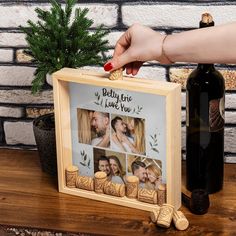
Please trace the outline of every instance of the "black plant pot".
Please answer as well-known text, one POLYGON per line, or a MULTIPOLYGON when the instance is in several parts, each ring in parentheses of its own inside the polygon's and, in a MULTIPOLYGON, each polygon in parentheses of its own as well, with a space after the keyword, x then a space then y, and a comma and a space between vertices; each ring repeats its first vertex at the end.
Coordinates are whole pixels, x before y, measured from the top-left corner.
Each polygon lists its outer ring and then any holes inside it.
POLYGON ((34 120, 33 123, 33 129, 36 142, 40 158, 40 160, 42 171, 54 176, 57 175, 57 167, 56 148, 55 127, 54 117, 54 113, 50 113, 39 117, 34 120))

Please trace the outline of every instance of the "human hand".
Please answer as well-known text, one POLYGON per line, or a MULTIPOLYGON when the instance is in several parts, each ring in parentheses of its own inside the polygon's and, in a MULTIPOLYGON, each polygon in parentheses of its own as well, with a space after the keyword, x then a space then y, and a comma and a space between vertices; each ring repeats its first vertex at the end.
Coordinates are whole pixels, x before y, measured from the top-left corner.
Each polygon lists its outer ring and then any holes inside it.
POLYGON ((171 62, 162 54, 162 45, 165 35, 160 34, 160 33, 155 31, 148 27, 138 24, 134 24, 123 34, 117 42, 115 48, 113 55, 113 58, 104 65, 104 69, 107 71, 112 71, 125 66, 127 75, 128 74, 136 75, 144 62, 151 60, 156 60, 164 64, 168 64, 171 62))
POLYGON ((120 135, 120 137, 121 141, 127 144, 131 143, 130 142, 128 138, 125 134, 124 134, 120 135))

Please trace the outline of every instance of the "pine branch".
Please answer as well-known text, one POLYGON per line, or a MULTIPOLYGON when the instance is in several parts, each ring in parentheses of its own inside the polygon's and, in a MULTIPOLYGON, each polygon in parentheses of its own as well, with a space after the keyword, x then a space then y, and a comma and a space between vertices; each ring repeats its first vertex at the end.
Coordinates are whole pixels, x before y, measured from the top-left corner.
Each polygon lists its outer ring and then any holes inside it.
POLYGON ((89 12, 88 8, 81 9, 79 8, 75 9, 75 16, 72 21, 72 12, 77 0, 67 0, 64 9, 58 0, 50 0, 51 6, 50 10, 47 11, 36 7, 36 11, 39 20, 35 23, 29 20, 28 22, 28 27, 20 27, 22 31, 26 34, 26 40, 30 48, 25 52, 34 58, 37 68, 32 88, 33 93, 39 91, 42 87, 45 81, 45 77, 47 73, 51 73, 64 67, 68 67, 75 68, 87 65, 99 65, 104 63, 104 53, 108 51, 108 42, 104 37, 108 34, 108 30, 105 30, 103 25, 99 26, 93 34, 89 30, 93 23, 93 20, 86 17, 87 13, 89 12))
POLYGON ((43 85, 46 79, 46 77, 47 71, 43 69, 45 68, 41 67, 38 67, 35 72, 35 77, 33 81, 32 82, 32 93, 35 94, 38 92, 38 88, 40 87, 40 89, 43 85))

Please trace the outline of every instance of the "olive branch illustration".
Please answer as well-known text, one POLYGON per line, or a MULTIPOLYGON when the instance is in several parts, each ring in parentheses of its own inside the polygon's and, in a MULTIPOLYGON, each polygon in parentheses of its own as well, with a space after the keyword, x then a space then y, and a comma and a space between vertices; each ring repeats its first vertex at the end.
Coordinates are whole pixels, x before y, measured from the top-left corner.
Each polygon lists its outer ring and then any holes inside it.
POLYGON ((152 135, 154 136, 150 135, 151 139, 152 139, 149 143, 151 147, 151 151, 152 150, 156 152, 159 153, 159 151, 157 147, 158 145, 157 134, 152 135))
POLYGON ((142 110, 144 108, 138 105, 137 108, 133 108, 133 112, 131 113, 135 114, 133 113, 137 114, 141 114, 140 113, 142 110))
POLYGON ((91 160, 85 152, 84 150, 80 152, 82 160, 81 162, 80 160, 80 164, 89 168, 90 170, 91 160))
POLYGON ((94 103, 99 106, 103 106, 103 97, 102 99, 100 95, 97 91, 95 94, 96 100, 94 103))

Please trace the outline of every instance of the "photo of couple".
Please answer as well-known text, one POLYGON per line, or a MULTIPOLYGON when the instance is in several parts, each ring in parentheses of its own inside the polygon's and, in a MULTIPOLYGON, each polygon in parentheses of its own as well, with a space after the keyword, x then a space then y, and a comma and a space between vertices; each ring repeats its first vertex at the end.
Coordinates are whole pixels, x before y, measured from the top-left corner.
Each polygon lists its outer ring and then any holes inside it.
POLYGON ((95 146, 107 148, 111 147, 110 146, 110 118, 109 113, 100 112, 84 109, 77 109, 78 131, 78 139, 80 143, 89 144, 95 146))
POLYGON ((77 108, 78 130, 78 137, 79 143, 87 144, 98 147, 105 148, 109 148, 112 150, 119 152, 124 152, 145 155, 146 152, 145 147, 145 123, 144 119, 132 117, 124 116, 102 112, 77 108))
POLYGON ((139 178, 139 188, 145 188, 151 190, 157 190, 159 185, 162 184, 162 173, 161 168, 162 168, 160 160, 155 160, 148 158, 141 157, 130 155, 94 148, 94 174, 98 171, 102 171, 106 172, 109 180, 115 183, 126 183, 126 175, 133 175, 139 178), (128 166, 125 164, 128 163, 128 166))
POLYGON ((140 188, 144 188, 152 190, 157 190, 159 185, 162 184, 162 168, 161 161, 159 160, 155 160, 148 158, 140 157, 129 155, 128 158, 128 172, 138 177, 139 179, 139 186, 140 188))
POLYGON ((100 149, 94 148, 94 174, 98 171, 102 171, 106 173, 108 178, 108 180, 112 181, 112 182, 121 184, 125 183, 125 178, 124 180, 126 169, 126 158, 125 154, 108 151, 100 149))

